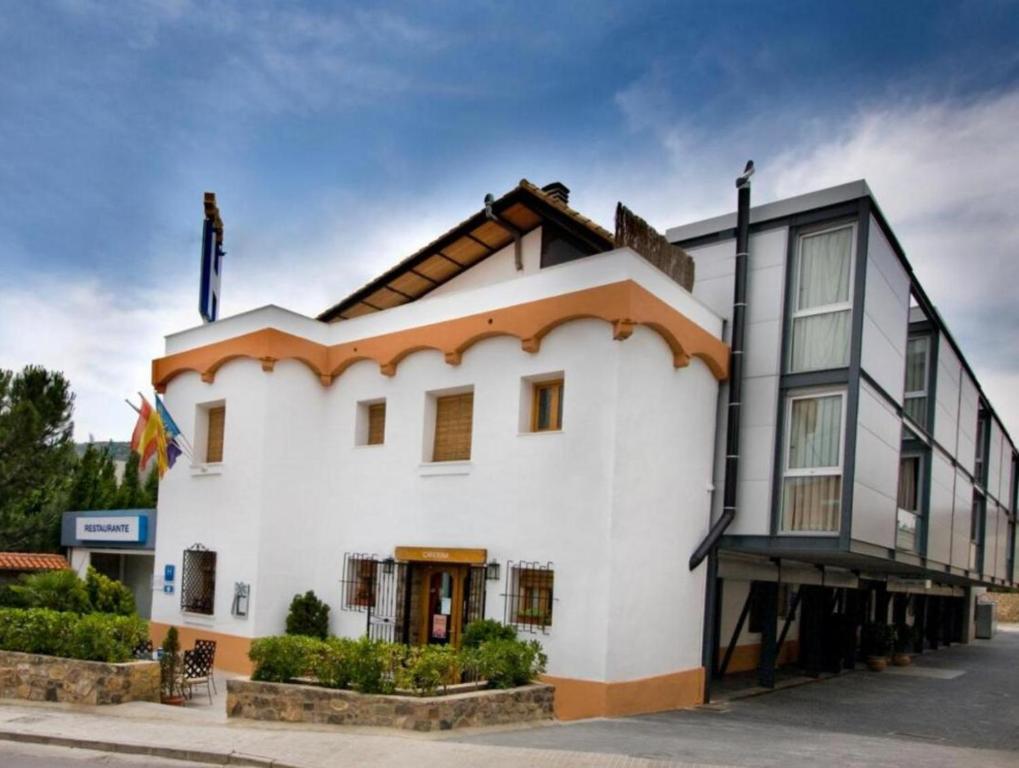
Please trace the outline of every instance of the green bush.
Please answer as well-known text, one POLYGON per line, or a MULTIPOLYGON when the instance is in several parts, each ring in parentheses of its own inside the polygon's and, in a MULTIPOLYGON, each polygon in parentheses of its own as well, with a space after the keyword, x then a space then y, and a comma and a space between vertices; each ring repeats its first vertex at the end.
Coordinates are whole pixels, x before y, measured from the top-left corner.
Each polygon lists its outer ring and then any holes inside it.
POLYGON ((861 631, 861 645, 863 653, 868 656, 887 656, 892 650, 895 634, 894 628, 889 624, 873 622, 864 624, 861 631))
POLYGON ((515 627, 503 624, 495 620, 489 619, 474 620, 467 625, 463 632, 462 647, 466 649, 479 648, 483 643, 493 640, 517 640, 517 631, 515 627))
POLYGON ((311 672, 321 685, 332 688, 349 688, 353 674, 356 643, 353 639, 331 637, 311 652, 311 672))
POLYGON ((397 672, 396 683, 398 688, 412 691, 419 695, 433 695, 436 690, 458 682, 461 670, 461 655, 455 649, 448 646, 428 645, 410 648, 397 672))
POLYGON ((96 612, 131 616, 136 614, 136 606, 132 592, 123 583, 105 576, 89 565, 85 582, 85 587, 92 610, 96 612))
POLYGON ((325 642, 319 639, 298 635, 286 635, 261 638, 252 642, 248 657, 256 664, 251 680, 271 682, 285 682, 311 674, 314 655, 321 652, 325 642))
POLYGON ((85 583, 72 571, 67 569, 41 572, 22 576, 18 584, 11 586, 12 590, 22 605, 28 608, 41 608, 67 612, 82 613, 90 612, 91 605, 85 583))
POLYGON ((131 659, 134 648, 149 635, 146 622, 135 616, 128 617, 105 614, 90 614, 83 616, 70 612, 60 612, 42 608, 0 608, 0 649, 97 661, 122 662, 131 659))
POLYGON ((180 651, 179 634, 176 626, 170 626, 161 645, 162 652, 160 659, 161 695, 166 698, 171 698, 183 694, 182 686, 179 673, 182 662, 178 655, 180 651))
POLYGON ((352 660, 350 682, 353 687, 364 693, 392 693, 395 688, 395 679, 406 651, 405 646, 363 637, 353 643, 352 650, 352 660))
POLYGON ((509 688, 526 684, 546 670, 547 658, 537 640, 526 641, 498 639, 486 642, 473 652, 476 657, 472 660, 476 667, 478 676, 487 680, 493 688, 509 688))
POLYGON ((319 638, 324 640, 328 636, 330 607, 316 597, 314 592, 310 590, 303 595, 295 595, 291 603, 286 621, 286 635, 300 635, 319 638))

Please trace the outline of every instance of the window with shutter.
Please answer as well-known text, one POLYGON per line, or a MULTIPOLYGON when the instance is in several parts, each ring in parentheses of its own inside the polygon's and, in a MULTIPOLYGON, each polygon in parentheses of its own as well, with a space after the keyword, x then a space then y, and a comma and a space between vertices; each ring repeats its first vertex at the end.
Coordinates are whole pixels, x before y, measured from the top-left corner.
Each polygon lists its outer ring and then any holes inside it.
POLYGON ((562 418, 564 383, 562 379, 557 380, 538 382, 533 385, 532 412, 532 422, 531 427, 533 432, 562 430, 562 418))
POLYGON ((440 397, 436 397, 435 428, 432 461, 438 462, 470 459, 473 409, 473 392, 440 397))
POLYGON ((367 445, 380 445, 384 443, 385 428, 386 406, 385 402, 373 404, 368 406, 368 424, 367 445))
POLYGON ((223 462, 223 455, 225 416, 225 406, 217 406, 208 409, 207 416, 207 427, 206 462, 211 463, 223 462))

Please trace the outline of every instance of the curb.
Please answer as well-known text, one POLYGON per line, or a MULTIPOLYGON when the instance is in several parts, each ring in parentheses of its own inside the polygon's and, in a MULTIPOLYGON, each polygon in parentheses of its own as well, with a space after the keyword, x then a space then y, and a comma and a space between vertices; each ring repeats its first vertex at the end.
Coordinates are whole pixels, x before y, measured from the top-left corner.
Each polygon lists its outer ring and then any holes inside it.
POLYGON ((122 754, 139 755, 217 765, 246 766, 253 768, 302 768, 293 764, 281 762, 271 758, 267 758, 235 752, 217 752, 205 750, 182 749, 102 740, 94 740, 71 737, 54 736, 25 732, 0 730, 0 741, 67 747, 122 754))

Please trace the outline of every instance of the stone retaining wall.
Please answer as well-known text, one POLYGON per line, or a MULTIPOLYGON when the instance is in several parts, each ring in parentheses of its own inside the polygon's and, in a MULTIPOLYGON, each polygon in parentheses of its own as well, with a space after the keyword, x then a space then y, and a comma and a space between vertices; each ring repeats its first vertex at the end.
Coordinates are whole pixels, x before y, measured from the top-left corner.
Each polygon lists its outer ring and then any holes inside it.
POLYGON ((140 701, 158 702, 160 698, 160 673, 158 661, 142 661, 114 664, 0 650, 0 698, 98 705, 140 701))
POLYGON ((554 688, 548 685, 536 684, 505 690, 487 690, 430 697, 362 694, 354 691, 331 689, 309 685, 256 682, 245 679, 228 680, 227 717, 289 722, 387 727, 421 731, 434 731, 465 727, 497 725, 552 719, 554 688))
POLYGON ((1010 623, 1019 622, 1019 593, 986 593, 979 598, 984 601, 997 603, 997 620, 1002 623, 1010 623))

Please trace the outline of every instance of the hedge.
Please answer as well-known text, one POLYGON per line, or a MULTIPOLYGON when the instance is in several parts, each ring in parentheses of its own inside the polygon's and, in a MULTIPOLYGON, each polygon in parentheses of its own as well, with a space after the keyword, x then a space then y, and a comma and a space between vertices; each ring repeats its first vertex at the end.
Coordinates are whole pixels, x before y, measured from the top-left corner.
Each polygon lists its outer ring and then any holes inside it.
POLYGON ((84 615, 41 608, 0 608, 0 650, 50 655, 76 659, 111 662, 122 662, 131 660, 134 648, 149 638, 148 624, 139 617, 97 613, 84 615))
POLYGON ((272 682, 284 682, 312 678, 321 686, 333 688, 352 688, 365 693, 392 693, 398 689, 426 696, 466 678, 487 681, 490 687, 507 688, 526 684, 544 671, 547 659, 537 641, 523 641, 507 638, 507 632, 488 632, 495 639, 480 641, 476 647, 457 650, 448 646, 425 646, 413 647, 363 638, 359 640, 333 637, 323 640, 305 636, 287 635, 259 638, 252 643, 249 656, 255 665, 252 680, 272 682))

